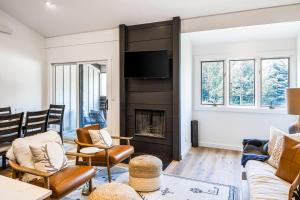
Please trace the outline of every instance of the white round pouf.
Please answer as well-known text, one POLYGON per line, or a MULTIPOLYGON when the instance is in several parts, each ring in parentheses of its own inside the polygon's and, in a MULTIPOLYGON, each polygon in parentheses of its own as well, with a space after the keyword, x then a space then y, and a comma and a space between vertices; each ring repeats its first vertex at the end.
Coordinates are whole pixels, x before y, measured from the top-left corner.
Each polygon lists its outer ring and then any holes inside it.
POLYGON ((88 199, 91 200, 140 200, 140 196, 136 193, 134 189, 127 185, 120 183, 109 183, 99 186, 97 186, 95 190, 91 193, 88 199))
POLYGON ((151 192, 160 189, 162 182, 162 161, 158 158, 154 156, 148 155, 144 155, 133 158, 130 162, 129 167, 129 185, 132 187, 137 191, 144 192, 151 192))

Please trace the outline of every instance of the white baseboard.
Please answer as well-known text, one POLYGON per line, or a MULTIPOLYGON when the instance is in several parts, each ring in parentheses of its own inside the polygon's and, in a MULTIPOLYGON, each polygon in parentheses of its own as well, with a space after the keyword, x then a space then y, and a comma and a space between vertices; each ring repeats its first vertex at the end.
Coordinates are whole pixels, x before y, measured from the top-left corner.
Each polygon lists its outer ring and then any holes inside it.
POLYGON ((192 146, 192 145, 190 142, 182 153, 181 155, 182 159, 187 155, 190 150, 192 146))
POLYGON ((216 148, 221 149, 231 150, 238 151, 242 151, 242 147, 241 146, 229 145, 220 144, 214 143, 201 142, 200 141, 199 146, 202 147, 216 148))

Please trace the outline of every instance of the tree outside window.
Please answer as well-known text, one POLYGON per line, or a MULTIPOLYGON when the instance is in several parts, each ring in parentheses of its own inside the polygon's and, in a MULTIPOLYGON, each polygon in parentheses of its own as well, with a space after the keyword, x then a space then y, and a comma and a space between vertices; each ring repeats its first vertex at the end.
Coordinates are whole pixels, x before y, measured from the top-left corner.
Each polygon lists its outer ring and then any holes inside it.
POLYGON ((255 103, 255 60, 251 59, 248 60, 233 60, 229 61, 230 79, 230 89, 229 93, 230 97, 229 101, 230 105, 234 105, 253 106, 255 103))
POLYGON ((262 59, 261 62, 261 105, 264 106, 269 106, 270 108, 277 107, 281 107, 285 105, 286 104, 285 93, 286 90, 289 86, 289 65, 290 61, 289 58, 268 58, 266 59, 262 59))
POLYGON ((223 105, 224 103, 224 61, 206 61, 201 63, 201 102, 202 104, 211 105, 223 105))

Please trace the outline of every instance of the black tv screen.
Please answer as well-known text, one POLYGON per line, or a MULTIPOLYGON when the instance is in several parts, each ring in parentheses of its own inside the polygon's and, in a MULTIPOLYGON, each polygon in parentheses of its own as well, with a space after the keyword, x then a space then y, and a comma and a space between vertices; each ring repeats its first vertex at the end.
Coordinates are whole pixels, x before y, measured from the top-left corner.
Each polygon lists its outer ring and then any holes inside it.
POLYGON ((159 51, 154 51, 132 52, 126 52, 125 55, 125 77, 128 78, 142 78, 146 79, 165 78, 169 78, 169 63, 168 54, 167 50, 163 50, 159 51))

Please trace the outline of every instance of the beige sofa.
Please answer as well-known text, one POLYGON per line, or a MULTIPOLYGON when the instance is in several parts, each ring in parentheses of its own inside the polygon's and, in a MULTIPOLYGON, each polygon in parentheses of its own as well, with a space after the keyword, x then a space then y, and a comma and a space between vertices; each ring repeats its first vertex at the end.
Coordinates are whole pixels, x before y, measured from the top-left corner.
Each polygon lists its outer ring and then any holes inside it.
POLYGON ((248 187, 249 197, 250 200, 288 200, 288 194, 290 183, 286 182, 275 175, 276 169, 267 163, 265 162, 251 160, 246 163, 245 169, 247 176, 248 187))

